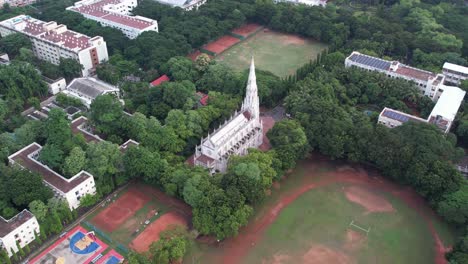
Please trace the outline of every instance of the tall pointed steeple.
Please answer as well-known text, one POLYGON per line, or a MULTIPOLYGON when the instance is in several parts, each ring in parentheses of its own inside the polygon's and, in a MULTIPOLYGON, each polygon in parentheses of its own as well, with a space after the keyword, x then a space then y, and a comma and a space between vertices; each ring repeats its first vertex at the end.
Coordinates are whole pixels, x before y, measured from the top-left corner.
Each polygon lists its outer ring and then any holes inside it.
POLYGON ((242 107, 242 111, 249 111, 252 116, 252 117, 259 118, 259 103, 258 90, 256 80, 254 57, 252 56, 248 79, 247 83, 246 92, 245 98, 242 107))

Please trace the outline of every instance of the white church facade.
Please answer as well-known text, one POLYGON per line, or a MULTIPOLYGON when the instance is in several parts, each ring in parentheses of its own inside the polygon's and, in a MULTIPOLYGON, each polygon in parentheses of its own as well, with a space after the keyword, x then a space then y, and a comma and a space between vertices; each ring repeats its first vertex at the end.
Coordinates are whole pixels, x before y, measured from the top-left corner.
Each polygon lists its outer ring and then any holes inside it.
POLYGON ((263 125, 260 116, 258 91, 255 70, 254 60, 252 57, 247 85, 245 97, 240 111, 236 111, 234 115, 221 126, 212 134, 201 140, 201 145, 196 147, 194 160, 194 164, 209 169, 211 173, 225 172, 227 168, 229 158, 233 155, 237 155, 241 156, 247 154, 249 148, 257 148, 262 144, 263 138, 263 125))

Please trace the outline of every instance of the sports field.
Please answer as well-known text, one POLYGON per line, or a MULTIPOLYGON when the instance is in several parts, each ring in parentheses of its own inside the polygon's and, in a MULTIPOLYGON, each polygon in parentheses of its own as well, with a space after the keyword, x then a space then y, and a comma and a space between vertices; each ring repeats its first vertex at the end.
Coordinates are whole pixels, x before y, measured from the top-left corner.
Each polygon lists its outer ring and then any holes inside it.
POLYGON ((191 217, 191 210, 189 206, 178 200, 169 196, 154 188, 145 185, 133 184, 111 200, 101 209, 95 212, 88 217, 85 224, 99 231, 96 233, 100 236, 102 231, 105 237, 110 238, 113 244, 121 244, 128 248, 141 252, 147 251, 151 243, 159 239, 159 233, 164 230, 171 224, 177 224, 189 226, 191 217))
POLYGON ((225 51, 217 55, 216 60, 225 64, 236 70, 242 71, 249 67, 252 54, 255 56, 255 62, 258 69, 269 71, 280 77, 285 77, 295 73, 296 69, 316 58, 317 54, 326 48, 325 44, 312 40, 293 35, 276 32, 266 29, 264 29, 225 51))
POLYGON ((314 156, 310 160, 299 163, 298 168, 279 183, 275 184, 271 196, 257 208, 257 212, 247 227, 243 229, 236 238, 213 244, 197 243, 183 263, 225 263, 229 264, 240 263, 312 263, 316 264, 329 263, 347 264, 360 263, 445 263, 444 254, 446 250, 453 242, 453 235, 446 225, 439 220, 419 196, 411 190, 391 183, 381 177, 374 171, 336 161, 331 161, 320 156, 314 156))

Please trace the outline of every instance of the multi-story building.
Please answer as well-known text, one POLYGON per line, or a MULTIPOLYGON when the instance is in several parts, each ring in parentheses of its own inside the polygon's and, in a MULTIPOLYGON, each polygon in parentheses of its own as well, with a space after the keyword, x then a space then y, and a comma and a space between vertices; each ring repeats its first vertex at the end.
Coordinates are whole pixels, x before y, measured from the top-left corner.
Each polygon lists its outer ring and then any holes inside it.
POLYGON ((40 233, 38 221, 34 215, 26 209, 22 211, 15 216, 7 220, 0 216, 0 249, 4 248, 10 257, 13 255, 13 252, 19 252, 18 245, 23 248, 30 243, 35 240, 35 235, 40 233))
POLYGON ((282 2, 294 4, 302 4, 310 6, 326 6, 327 2, 327 0, 275 0, 276 3, 282 3, 282 2))
POLYGON ((42 177, 44 183, 51 188, 57 198, 58 197, 64 199, 68 204, 71 210, 73 210, 79 207, 81 197, 82 197, 86 194, 94 195, 96 192, 94 179, 92 175, 85 171, 81 171, 69 179, 66 178, 51 169, 47 166, 41 163, 38 159, 39 154, 42 148, 39 144, 34 142, 8 157, 10 165, 16 165, 33 172, 39 173, 42 177))
POLYGON ((54 80, 42 75, 41 76, 42 80, 47 84, 49 92, 54 95, 62 91, 66 88, 67 84, 65 79, 61 77, 54 80))
POLYGON ((0 35, 3 37, 10 34, 17 33, 26 35, 31 41, 34 54, 40 59, 45 60, 57 65, 59 64, 61 58, 70 58, 78 61, 83 66, 82 75, 87 76, 94 74, 97 65, 108 60, 108 55, 106 43, 102 37, 98 36, 92 38, 87 36, 67 29, 66 25, 58 25, 55 21, 47 22, 38 20, 26 15, 20 15, 0 22, 0 35))
POLYGON ((7 4, 11 6, 12 7, 17 7, 29 5, 35 3, 36 3, 37 0, 0 0, 0 8, 2 8, 4 4, 7 4))
POLYGON ((257 148, 262 144, 263 138, 263 126, 259 112, 259 101, 254 62, 252 58, 246 91, 246 95, 241 108, 241 111, 237 112, 211 135, 203 139, 200 146, 196 146, 194 160, 194 164, 209 169, 211 173, 221 172, 225 172, 227 168, 229 158, 233 155, 246 155, 249 148, 257 148))
POLYGON ((133 39, 137 37, 142 33, 148 31, 153 31, 158 32, 158 22, 155 20, 140 16, 131 16, 131 10, 137 6, 137 0, 83 0, 77 2, 72 6, 68 7, 67 10, 80 13, 81 14, 88 19, 94 20, 104 26, 115 28, 123 32, 128 38, 133 39))
POLYGON ((448 133, 466 93, 457 87, 445 85, 444 83, 448 77, 443 74, 437 74, 408 66, 397 61, 389 61, 362 54, 355 51, 345 60, 345 67, 357 67, 369 71, 376 71, 384 74, 392 78, 401 78, 414 83, 420 90, 423 96, 427 96, 437 103, 428 118, 424 119, 389 108, 384 108, 379 115, 378 122, 379 123, 391 128, 399 126, 409 121, 429 123, 435 125, 445 133, 448 133))
POLYGON ((443 66, 443 67, 442 71, 446 78, 446 82, 456 85, 460 85, 462 81, 467 80, 468 78, 468 67, 466 67, 446 62, 445 62, 443 66))
POLYGON ((424 119, 389 108, 384 108, 380 114, 377 122, 390 128, 399 126, 409 121, 427 123, 435 125, 445 133, 448 133, 454 121, 459 108, 465 96, 466 92, 456 87, 450 86, 444 86, 444 91, 441 95, 435 106, 429 115, 428 119, 424 119))
POLYGON ((187 11, 198 9, 201 5, 205 4, 207 0, 155 0, 158 2, 164 4, 169 5, 173 7, 178 7, 183 9, 187 11))
POLYGON ((358 52, 354 51, 350 56, 345 59, 345 67, 356 67, 370 71, 374 71, 386 74, 388 77, 395 78, 400 78, 414 83, 418 88, 422 95, 424 95, 430 98, 434 101, 437 101, 443 91, 443 85, 446 77, 442 74, 437 74, 427 71, 408 66, 397 61, 389 61, 374 57, 362 54, 358 52))
POLYGON ((112 94, 119 98, 119 88, 94 78, 88 77, 84 77, 82 78, 76 78, 70 82, 70 83, 62 93, 72 97, 76 98, 82 101, 85 106, 89 108, 92 102, 97 97, 101 95, 108 94, 112 94))

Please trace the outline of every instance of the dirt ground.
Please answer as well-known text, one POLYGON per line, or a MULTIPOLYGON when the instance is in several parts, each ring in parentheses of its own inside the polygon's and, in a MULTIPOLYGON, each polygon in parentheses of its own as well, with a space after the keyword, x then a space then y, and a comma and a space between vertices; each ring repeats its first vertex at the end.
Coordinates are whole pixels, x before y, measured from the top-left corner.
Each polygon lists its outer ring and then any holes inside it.
POLYGON ((232 29, 232 33, 243 36, 243 37, 247 37, 251 34, 258 30, 262 26, 258 24, 250 23, 242 26, 233 30, 232 29))
POLYGON ((152 199, 148 196, 147 196, 136 187, 131 188, 114 202, 102 211, 91 220, 91 222, 104 231, 111 232, 116 229, 121 225, 129 218, 133 216, 135 212, 142 208, 145 204, 152 199))
MULTIPOLYGON (((279 202, 266 209, 267 212, 256 218, 247 226, 242 228, 238 236, 224 241, 218 245, 220 254, 209 257, 213 260, 206 263, 215 263, 234 264, 241 263, 244 258, 248 253, 252 246, 256 244, 262 237, 267 228, 274 222, 280 211, 286 207, 304 193, 315 188, 325 186, 336 183, 349 183, 365 187, 369 187, 374 190, 382 190, 391 194, 395 197, 403 201, 410 207, 421 215, 426 221, 429 227, 431 234, 436 242, 434 245, 435 257, 434 262, 437 264, 446 264, 445 255, 446 250, 435 229, 432 222, 433 212, 426 210, 427 206, 426 202, 411 189, 394 184, 380 177, 376 171, 362 168, 363 167, 346 165, 342 168, 328 172, 325 176, 318 179, 314 175, 322 166, 320 162, 329 162, 328 158, 318 155, 311 157, 318 162, 302 162, 302 166, 310 173, 304 180, 303 184, 296 188, 291 190, 284 195, 279 202)), ((321 245, 314 245, 305 256, 310 255, 315 261, 305 263, 337 263, 352 264, 353 260, 348 258, 344 252, 336 252, 321 245)), ((348 241, 359 241, 363 239, 351 232, 344 240, 344 248, 348 242, 348 250, 354 250, 348 241)), ((281 257, 277 257, 275 261, 267 263, 281 263, 290 257, 284 255, 281 257)), ((359 243, 365 243, 365 239, 363 241, 359 243)))
POLYGON ((140 234, 131 242, 129 246, 136 251, 140 253, 148 251, 151 244, 159 239, 159 234, 170 226, 173 225, 179 225, 188 226, 188 222, 184 217, 179 214, 172 212, 163 215, 151 224, 140 234))
POLYGON ((364 207, 368 212, 393 212, 394 210, 392 204, 382 197, 375 194, 363 188, 356 186, 352 186, 345 189, 345 194, 348 200, 352 202, 356 203, 364 207))

